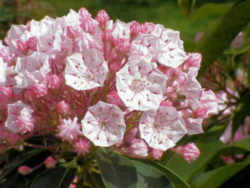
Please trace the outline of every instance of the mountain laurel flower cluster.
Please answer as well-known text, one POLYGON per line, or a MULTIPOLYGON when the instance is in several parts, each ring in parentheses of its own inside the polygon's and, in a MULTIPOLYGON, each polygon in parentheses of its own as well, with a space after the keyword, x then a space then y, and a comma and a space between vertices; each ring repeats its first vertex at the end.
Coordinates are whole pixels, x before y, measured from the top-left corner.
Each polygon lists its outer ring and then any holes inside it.
MULTIPOLYGON (((9 31, 4 41, 0 43, 0 132, 1 146, 6 149, 23 145, 25 139, 35 136, 48 134, 56 136, 63 143, 69 144, 72 152, 82 155, 89 153, 94 146, 107 147, 134 157, 151 157, 159 160, 164 151, 174 147, 179 140, 185 135, 199 134, 203 132, 202 126, 203 120, 218 112, 218 97, 210 90, 203 89, 196 78, 199 70, 202 57, 199 53, 186 53, 178 31, 166 28, 160 24, 146 23, 141 24, 135 21, 126 23, 119 20, 113 21, 104 10, 99 11, 95 18, 83 7, 77 12, 71 9, 67 16, 56 18, 46 17, 40 21, 31 20, 25 25, 13 25, 9 31)), ((187 158, 193 158, 190 153, 187 158)))

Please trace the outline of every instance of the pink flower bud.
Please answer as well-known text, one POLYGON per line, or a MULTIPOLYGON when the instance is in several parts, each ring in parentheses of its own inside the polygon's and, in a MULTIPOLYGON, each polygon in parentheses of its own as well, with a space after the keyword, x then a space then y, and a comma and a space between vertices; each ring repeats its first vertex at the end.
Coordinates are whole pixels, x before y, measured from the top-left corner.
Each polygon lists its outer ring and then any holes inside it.
POLYGON ((62 81, 62 79, 58 76, 54 74, 47 77, 47 82, 48 88, 52 89, 56 89, 57 88, 61 85, 62 81))
POLYGON ((134 36, 138 35, 141 31, 141 26, 137 21, 133 21, 130 26, 131 35, 134 36))
POLYGON ((48 168, 54 168, 57 163, 57 161, 51 156, 50 156, 47 158, 46 159, 44 162, 44 163, 47 169, 48 168))
POLYGON ((91 17, 91 15, 87 9, 83 7, 83 9, 82 7, 79 11, 79 16, 80 14, 81 19, 90 19, 91 17))
POLYGON ((156 160, 160 160, 164 153, 164 151, 162 150, 154 149, 152 148, 149 154, 152 158, 156 160))
POLYGON ((141 31, 144 33, 148 34, 152 32, 154 30, 155 26, 153 23, 147 22, 143 24, 141 28, 141 31))
POLYGON ((113 104, 120 106, 124 106, 124 105, 118 94, 115 90, 111 91, 107 96, 107 102, 113 104))
POLYGON ((184 146, 179 146, 174 150, 178 153, 184 157, 186 161, 190 163, 191 162, 195 161, 200 155, 200 151, 198 147, 193 143, 191 143, 193 142, 189 143, 184 146))
POLYGON ((11 99, 13 95, 13 91, 12 88, 4 86, 3 86, 1 87, 0 88, 0 106, 3 105, 3 106, 10 102, 11 99))
POLYGON ((85 138, 81 138, 79 139, 75 142, 73 146, 75 151, 76 152, 81 155, 85 155, 90 152, 91 148, 91 144, 89 140, 85 138))
POLYGON ((110 19, 109 16, 105 10, 100 10, 97 15, 96 18, 96 19, 102 27, 103 26, 104 26, 109 19, 110 19))
POLYGON ((18 168, 18 172, 23 175, 27 175, 31 173, 32 171, 32 169, 30 167, 26 166, 21 166, 18 168))
POLYGON ((135 139, 139 132, 138 127, 139 126, 135 126, 135 127, 130 128, 126 133, 124 137, 124 140, 126 143, 130 143, 135 139))
POLYGON ((231 164, 235 163, 235 159, 234 161, 233 157, 224 155, 221 155, 220 158, 227 164, 231 164))
POLYGON ((70 108, 69 104, 64 101, 61 101, 56 104, 56 109, 58 113, 64 114, 68 114, 70 112, 70 108))
POLYGON ((144 158, 148 156, 148 147, 146 143, 141 139, 133 139, 131 142, 130 146, 128 147, 123 148, 124 152, 131 156, 138 158, 144 158))

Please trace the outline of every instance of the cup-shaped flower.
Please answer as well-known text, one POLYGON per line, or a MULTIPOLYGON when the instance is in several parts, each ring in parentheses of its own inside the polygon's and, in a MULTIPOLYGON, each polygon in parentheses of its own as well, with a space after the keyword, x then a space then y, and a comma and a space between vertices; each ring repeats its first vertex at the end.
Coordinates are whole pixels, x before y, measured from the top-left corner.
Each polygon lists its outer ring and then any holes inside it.
POLYGON ((19 133, 23 134, 32 131, 34 127, 34 121, 32 116, 33 110, 30 106, 25 104, 22 101, 18 101, 12 104, 8 104, 8 115, 7 119, 5 123, 5 127, 14 133, 19 133))
POLYGON ((187 132, 182 118, 179 114, 174 107, 172 107, 160 106, 158 110, 155 111, 153 110, 148 111, 144 112, 140 120, 139 125, 140 136, 146 141, 149 146, 155 149, 164 150, 164 151, 170 148, 175 146, 176 142, 178 142, 187 132))
POLYGON ((46 54, 38 52, 34 52, 32 55, 24 57, 18 57, 16 65, 15 70, 17 74, 15 77, 16 82, 16 86, 19 88, 26 88, 30 86, 32 86, 36 84, 40 84, 44 83, 48 74, 51 70, 49 62, 49 58, 46 54))
POLYGON ((165 87, 166 79, 164 74, 157 70, 157 65, 148 59, 144 58, 140 58, 138 59, 134 59, 129 62, 116 74, 116 87, 118 94, 125 105, 130 108, 134 110, 146 111, 152 109, 157 109, 164 98, 163 93, 165 87))
POLYGON ((124 118, 124 114, 118 106, 100 101, 95 105, 90 107, 81 122, 82 126, 82 131, 84 135, 85 136, 97 146, 108 147, 121 142, 123 139, 126 128, 126 126, 124 118))
POLYGON ((102 55, 100 52, 94 49, 86 49, 82 54, 80 53, 75 53, 72 55, 67 57, 66 62, 66 66, 64 76, 66 81, 66 85, 67 85, 77 90, 87 90, 103 86, 105 80, 108 72, 108 68, 107 64, 102 55))
POLYGON ((136 38, 132 43, 132 53, 147 55, 151 54, 150 55, 154 60, 163 65, 169 67, 176 68, 182 64, 186 59, 187 57, 185 51, 184 52, 183 42, 180 38, 180 35, 178 31, 175 31, 171 29, 166 29, 161 25, 157 24, 154 28, 154 29, 151 34, 139 34, 136 38))

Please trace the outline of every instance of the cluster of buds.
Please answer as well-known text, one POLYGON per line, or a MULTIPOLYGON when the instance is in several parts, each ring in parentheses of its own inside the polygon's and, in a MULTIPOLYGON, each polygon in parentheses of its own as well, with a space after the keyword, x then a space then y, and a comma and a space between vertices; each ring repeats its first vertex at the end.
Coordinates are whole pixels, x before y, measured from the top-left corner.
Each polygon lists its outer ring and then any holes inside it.
POLYGON ((179 140, 185 135, 199 134, 203 132, 202 121, 218 111, 218 99, 212 91, 203 89, 196 78, 199 70, 202 56, 197 53, 186 53, 179 32, 158 24, 148 23, 141 24, 135 21, 125 23, 119 20, 113 21, 104 10, 99 11, 95 19, 84 7, 77 12, 72 10, 64 17, 56 18, 46 17, 40 21, 32 20, 25 25, 13 25, 5 38, 5 44, 0 43, 0 131, 1 147, 15 147, 25 139, 36 135, 53 134, 62 141, 70 144, 73 152, 84 155, 90 151, 94 146, 108 147, 131 156, 160 158, 163 152, 174 147, 179 140))

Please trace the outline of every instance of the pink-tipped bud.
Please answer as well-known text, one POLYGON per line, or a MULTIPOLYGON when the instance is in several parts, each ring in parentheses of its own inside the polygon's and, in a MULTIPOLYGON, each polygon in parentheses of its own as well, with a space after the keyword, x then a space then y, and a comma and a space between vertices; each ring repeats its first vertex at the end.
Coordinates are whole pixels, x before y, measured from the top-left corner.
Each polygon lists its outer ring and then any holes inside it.
POLYGON ((73 147, 74 147, 75 152, 76 152, 81 155, 85 155, 89 153, 91 149, 91 144, 89 140, 85 138, 81 138, 79 139, 75 142, 73 147))
POLYGON ((138 158, 144 158, 148 156, 148 147, 146 143, 141 139, 133 139, 131 142, 130 146, 128 147, 123 148, 124 152, 131 156, 138 158))
POLYGON ((49 89, 54 89, 58 88, 61 84, 62 83, 62 79, 58 76, 54 74, 47 77, 47 85, 49 89))
POLYGON ((188 67, 197 67, 199 68, 201 63, 202 57, 203 56, 199 53, 190 53, 188 54, 188 58, 185 62, 185 65, 188 67))
POLYGON ((47 169, 48 168, 54 168, 57 163, 57 161, 51 156, 50 156, 47 158, 46 159, 44 162, 44 163, 47 169))
POLYGON ((166 100, 162 102, 161 102, 160 106, 164 106, 168 107, 173 106, 173 103, 170 101, 166 100))
POLYGON ((142 29, 141 30, 141 26, 137 21, 133 21, 130 26, 131 35, 134 36, 138 35, 141 31, 142 29))
POLYGON ((96 19, 99 23, 101 26, 106 26, 104 25, 108 22, 106 21, 109 21, 110 17, 109 16, 105 10, 100 10, 97 15, 96 18, 96 19))
POLYGON ((12 88, 3 86, 4 87, 0 87, 0 106, 3 105, 3 106, 7 104, 11 99, 13 95, 13 91, 12 88))
POLYGON ((110 67, 110 71, 114 73, 119 71, 121 68, 123 64, 121 64, 123 63, 119 61, 117 62, 111 63, 109 69, 110 67))
POLYGON ((144 33, 148 34, 152 32, 154 30, 155 26, 153 23, 147 22, 145 23, 141 26, 141 32, 144 33))
POLYGON ((31 173, 32 171, 32 169, 30 167, 26 166, 21 166, 18 168, 18 172, 23 175, 27 175, 31 173))
POLYGON ((137 135, 138 137, 139 129, 138 131, 138 126, 136 126, 131 128, 126 132, 126 133, 124 137, 124 141, 127 143, 131 143, 136 137, 137 135))
POLYGON ((21 53, 25 54, 27 52, 28 48, 27 44, 21 40, 18 40, 17 43, 17 48, 21 53))
POLYGON ((149 154, 152 158, 156 160, 160 160, 162 157, 164 153, 164 151, 162 150, 154 149, 152 148, 149 154))
POLYGON ((47 86, 44 84, 39 84, 32 86, 32 88, 31 88, 33 93, 36 98, 39 98, 45 96, 47 94, 48 90, 47 86))
POLYGON ((111 91, 107 96, 107 102, 113 104, 120 106, 124 106, 124 105, 118 94, 115 90, 111 91))
POLYGON ((58 113, 64 114, 68 114, 70 111, 70 107, 68 103, 64 101, 61 101, 56 104, 56 109, 58 113))
POLYGON ((187 144, 186 145, 177 147, 177 148, 174 150, 178 153, 183 156, 188 163, 190 163, 196 160, 200 155, 200 151, 198 147, 193 143, 192 142, 187 144))
POLYGON ((224 155, 221 155, 220 158, 227 164, 231 164, 235 163, 235 159, 234 161, 233 157, 224 155))
POLYGON ((37 49, 37 38, 36 37, 33 37, 29 38, 26 42, 27 48, 34 51, 37 49))
POLYGON ((36 99, 40 98, 46 95, 48 91, 48 89, 46 85, 40 84, 36 84, 38 85, 33 85, 30 89, 26 90, 24 96, 27 99, 25 100, 32 101, 36 99))
POLYGON ((197 118, 205 118, 207 114, 207 108, 199 108, 194 111, 194 116, 197 118))
POLYGON ((91 17, 91 15, 87 9, 83 7, 83 9, 82 7, 79 11, 79 16, 80 14, 81 19, 90 19, 91 17))
POLYGON ((94 23, 94 21, 89 19, 90 20, 83 20, 81 26, 82 29, 86 32, 93 33, 95 30, 97 25, 95 21, 94 23))

